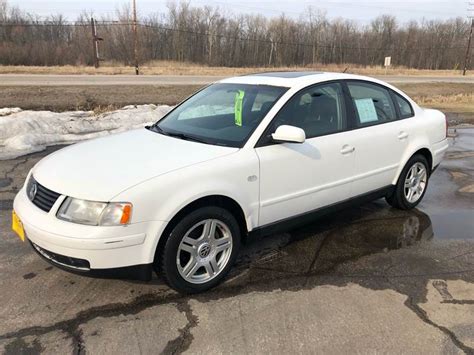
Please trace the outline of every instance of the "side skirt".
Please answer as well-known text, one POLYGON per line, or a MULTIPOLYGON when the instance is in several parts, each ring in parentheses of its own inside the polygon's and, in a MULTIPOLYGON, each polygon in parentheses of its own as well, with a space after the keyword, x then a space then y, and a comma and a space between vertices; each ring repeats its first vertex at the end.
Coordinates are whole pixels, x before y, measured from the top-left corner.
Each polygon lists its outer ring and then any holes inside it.
POLYGON ((394 184, 385 187, 333 204, 323 207, 295 216, 286 218, 282 220, 265 225, 252 230, 249 234, 250 237, 257 235, 261 236, 266 235, 273 234, 285 231, 304 225, 309 224, 321 217, 341 210, 368 202, 391 195, 395 188, 394 184))

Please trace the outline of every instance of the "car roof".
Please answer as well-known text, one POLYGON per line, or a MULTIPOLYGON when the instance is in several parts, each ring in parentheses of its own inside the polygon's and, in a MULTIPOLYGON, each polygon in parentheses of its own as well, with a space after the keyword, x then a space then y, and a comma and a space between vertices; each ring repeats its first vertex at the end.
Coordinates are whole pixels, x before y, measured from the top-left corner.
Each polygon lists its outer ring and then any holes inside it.
POLYGON ((269 77, 288 78, 297 78, 305 76, 321 74, 325 73, 324 72, 302 71, 277 71, 273 72, 264 72, 247 75, 244 76, 262 76, 269 77))
POLYGON ((221 83, 233 83, 259 85, 266 85, 288 87, 290 88, 295 87, 302 87, 320 82, 331 80, 349 79, 364 80, 381 83, 387 85, 379 80, 364 76, 343 73, 329 72, 301 71, 277 71, 273 72, 267 72, 251 74, 227 78, 219 81, 221 83))

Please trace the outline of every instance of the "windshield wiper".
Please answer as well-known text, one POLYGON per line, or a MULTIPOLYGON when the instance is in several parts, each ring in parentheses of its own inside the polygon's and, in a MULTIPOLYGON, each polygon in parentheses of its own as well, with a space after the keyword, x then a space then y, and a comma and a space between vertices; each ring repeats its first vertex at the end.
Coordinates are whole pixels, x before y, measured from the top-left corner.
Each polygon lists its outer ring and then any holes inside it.
POLYGON ((188 135, 184 133, 176 132, 171 132, 163 130, 161 127, 155 124, 156 125, 146 126, 145 128, 152 131, 168 136, 174 137, 185 140, 198 142, 208 144, 212 144, 207 141, 193 136, 188 135))
POLYGON ((172 132, 167 132, 163 134, 185 140, 203 143, 207 144, 211 144, 207 141, 193 136, 188 135, 184 133, 172 132))
POLYGON ((165 135, 169 135, 164 130, 155 123, 156 124, 150 125, 145 126, 145 128, 151 131, 165 135))

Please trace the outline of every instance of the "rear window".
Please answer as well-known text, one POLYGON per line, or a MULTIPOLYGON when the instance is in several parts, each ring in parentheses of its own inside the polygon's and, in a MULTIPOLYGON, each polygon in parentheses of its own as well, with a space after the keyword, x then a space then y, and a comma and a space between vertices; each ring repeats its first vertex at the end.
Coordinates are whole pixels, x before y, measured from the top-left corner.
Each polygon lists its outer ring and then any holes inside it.
POLYGON ((411 105, 407 100, 397 93, 394 92, 395 96, 395 102, 399 109, 401 118, 408 118, 414 116, 414 113, 411 105))
POLYGON ((348 82, 348 86, 357 114, 359 127, 389 122, 397 119, 395 108, 389 91, 381 86, 365 82, 348 82))

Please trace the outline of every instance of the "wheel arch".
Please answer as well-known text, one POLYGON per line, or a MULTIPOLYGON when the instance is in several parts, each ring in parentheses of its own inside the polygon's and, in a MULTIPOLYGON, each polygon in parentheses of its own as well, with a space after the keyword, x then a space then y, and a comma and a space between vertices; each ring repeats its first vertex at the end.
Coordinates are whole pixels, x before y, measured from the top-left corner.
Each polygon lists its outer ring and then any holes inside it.
POLYGON ((397 172, 396 176, 393 181, 392 184, 396 185, 400 175, 408 161, 414 156, 418 154, 420 154, 426 158, 428 162, 429 166, 429 174, 433 168, 432 163, 433 165, 433 155, 429 148, 425 146, 421 147, 419 147, 411 154, 407 154, 402 161, 397 172))
POLYGON ((424 156, 427 160, 429 165, 430 172, 429 170, 430 173, 432 168, 433 170, 433 165, 432 167, 433 161, 433 156, 431 152, 428 148, 422 148, 418 150, 410 157, 410 158, 415 155, 420 154, 424 156))
POLYGON ((159 239, 157 247, 156 246, 154 261, 159 254, 159 252, 163 247, 168 237, 167 237, 182 218, 192 211, 202 207, 213 206, 222 207, 231 213, 236 219, 240 228, 241 235, 244 240, 248 233, 248 229, 247 222, 244 211, 238 202, 228 196, 215 194, 217 195, 210 195, 199 198, 189 203, 183 207, 173 216, 164 229, 159 239))

